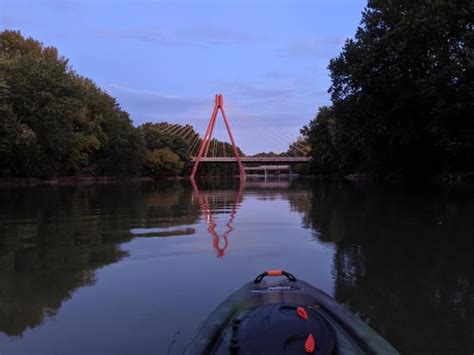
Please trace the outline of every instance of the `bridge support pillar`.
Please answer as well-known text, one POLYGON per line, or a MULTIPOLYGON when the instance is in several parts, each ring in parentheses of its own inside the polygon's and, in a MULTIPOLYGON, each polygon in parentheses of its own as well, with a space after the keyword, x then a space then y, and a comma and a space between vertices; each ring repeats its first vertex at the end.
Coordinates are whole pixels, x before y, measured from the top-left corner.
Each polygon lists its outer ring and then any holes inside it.
POLYGON ((202 157, 206 157, 208 153, 213 131, 219 110, 221 111, 223 118, 231 143, 239 168, 240 179, 245 178, 245 171, 236 146, 231 130, 230 124, 225 113, 223 105, 223 96, 219 94, 215 96, 215 104, 213 112, 208 126, 205 134, 200 145, 198 152, 191 174, 191 178, 194 179, 201 159, 202 157))

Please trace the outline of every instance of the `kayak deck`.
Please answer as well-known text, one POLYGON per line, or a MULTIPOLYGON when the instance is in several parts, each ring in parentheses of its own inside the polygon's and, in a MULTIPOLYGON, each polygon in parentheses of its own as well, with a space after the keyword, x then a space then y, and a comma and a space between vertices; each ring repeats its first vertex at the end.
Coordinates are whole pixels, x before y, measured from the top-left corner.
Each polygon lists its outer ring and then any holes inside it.
POLYGON ((336 335, 337 349, 337 354, 399 354, 392 346, 364 322, 353 314, 344 306, 338 303, 331 297, 322 291, 301 280, 296 280, 293 275, 287 280, 270 281, 262 280, 265 273, 261 279, 246 284, 226 299, 208 318, 200 327, 185 350, 185 354, 230 354, 232 347, 232 323, 240 319, 253 309, 270 304, 280 304, 303 305, 312 311, 316 312, 332 326, 336 335))

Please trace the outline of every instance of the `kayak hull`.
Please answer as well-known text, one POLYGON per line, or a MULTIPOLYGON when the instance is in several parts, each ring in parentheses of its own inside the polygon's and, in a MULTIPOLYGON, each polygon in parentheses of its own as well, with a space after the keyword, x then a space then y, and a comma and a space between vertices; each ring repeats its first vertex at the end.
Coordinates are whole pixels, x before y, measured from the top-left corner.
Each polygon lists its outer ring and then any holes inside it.
POLYGON ((200 327, 185 350, 185 354, 230 354, 229 347, 231 340, 231 324, 237 318, 256 307, 271 304, 291 304, 304 305, 318 312, 335 330, 338 354, 399 354, 394 348, 363 321, 352 313, 344 306, 338 303, 331 297, 322 291, 301 280, 264 281, 258 283, 254 282, 249 282, 227 298, 208 318, 200 327))

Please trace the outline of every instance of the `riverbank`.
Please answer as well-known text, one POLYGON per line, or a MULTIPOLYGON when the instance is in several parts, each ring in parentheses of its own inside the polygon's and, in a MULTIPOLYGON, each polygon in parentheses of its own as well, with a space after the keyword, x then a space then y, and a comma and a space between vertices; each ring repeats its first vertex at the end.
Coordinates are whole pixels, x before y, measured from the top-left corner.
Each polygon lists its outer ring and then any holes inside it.
POLYGON ((390 182, 413 181, 424 181, 438 183, 444 183, 448 184, 457 183, 466 183, 470 184, 474 183, 474 172, 468 173, 450 173, 430 175, 425 176, 419 175, 418 176, 412 175, 404 175, 395 173, 386 175, 375 174, 365 173, 354 173, 344 176, 345 179, 352 181, 361 181, 372 182, 381 181, 390 182))
MULTIPOLYGON (((286 178, 293 177, 314 179, 319 181, 338 180, 347 180, 355 182, 365 182, 369 183, 384 182, 394 183, 401 182, 417 182, 421 181, 440 184, 474 184, 474 172, 469 173, 450 173, 426 176, 409 176, 394 174, 385 176, 376 174, 362 173, 354 173, 347 175, 328 174, 324 175, 299 174, 297 175, 278 175, 280 177, 286 178)), ((136 182, 141 182, 161 180, 166 181, 173 181, 186 179, 186 177, 179 176, 157 177, 124 177, 102 176, 100 177, 70 177, 48 178, 0 178, 0 188, 23 187, 50 186, 68 186, 83 185, 106 184, 114 184, 136 182)), ((257 175, 250 175, 247 177, 259 179, 264 177, 257 175)), ((219 178, 223 178, 223 176, 211 176, 212 179, 219 178)))
POLYGON ((0 188, 19 187, 53 186, 67 186, 101 184, 105 184, 133 182, 141 182, 158 180, 154 177, 113 177, 104 176, 100 177, 67 177, 43 179, 39 178, 0 178, 0 188))

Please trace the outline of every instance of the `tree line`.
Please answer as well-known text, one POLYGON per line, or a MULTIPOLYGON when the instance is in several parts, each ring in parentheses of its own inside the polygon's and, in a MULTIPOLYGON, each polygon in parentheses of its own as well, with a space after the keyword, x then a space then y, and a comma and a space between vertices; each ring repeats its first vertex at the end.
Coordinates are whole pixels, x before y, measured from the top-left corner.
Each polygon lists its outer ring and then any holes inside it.
MULTIPOLYGON (((347 40, 339 56, 331 60, 328 67, 332 82, 330 87, 331 105, 320 108, 315 118, 302 129, 302 134, 310 148, 311 163, 310 172, 316 174, 333 174, 368 173, 386 176, 397 174, 432 174, 455 172, 472 175, 474 169, 474 2, 467 0, 369 0, 354 38, 347 40)), ((135 128, 129 116, 114 99, 90 80, 76 73, 54 47, 46 47, 36 40, 24 37, 18 32, 6 30, 0 33, 0 177, 104 176, 155 176, 185 174, 191 165, 190 150, 195 143, 161 128, 167 123, 147 123, 135 128)), ((202 172, 217 174, 230 174, 236 171, 234 166, 203 166, 202 172)), ((233 154, 229 144, 213 144, 220 155, 233 154)), ((291 146, 286 155, 302 155, 301 141, 291 146)))
MULTIPOLYGON (((143 124, 135 128, 128 113, 122 109, 116 100, 90 80, 76 73, 69 64, 67 59, 59 55, 56 48, 48 47, 33 39, 23 37, 20 32, 6 30, 0 33, 0 177, 38 177, 42 178, 76 176, 164 176, 186 174, 192 165, 190 153, 202 141, 191 125, 172 125, 165 122, 143 124), (187 133, 185 138, 175 133, 183 131, 187 133)), ((204 167, 201 171, 220 173, 232 173, 234 168, 226 166, 204 167)), ((234 154, 228 143, 213 144, 230 156, 234 154)))
POLYGON ((328 66, 332 82, 329 90, 332 102, 330 106, 320 108, 315 119, 301 130, 311 144, 312 172, 319 174, 347 174, 356 172, 384 175, 436 174, 450 172, 463 172, 468 174, 474 171, 474 3, 470 0, 369 0, 354 39, 347 40, 339 56, 331 60, 328 66))

